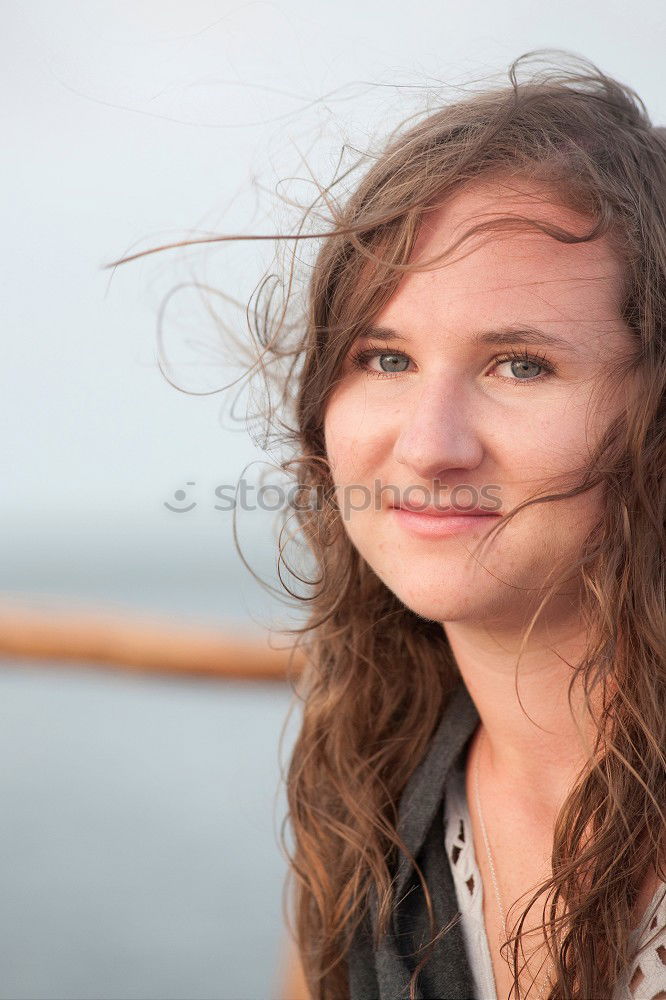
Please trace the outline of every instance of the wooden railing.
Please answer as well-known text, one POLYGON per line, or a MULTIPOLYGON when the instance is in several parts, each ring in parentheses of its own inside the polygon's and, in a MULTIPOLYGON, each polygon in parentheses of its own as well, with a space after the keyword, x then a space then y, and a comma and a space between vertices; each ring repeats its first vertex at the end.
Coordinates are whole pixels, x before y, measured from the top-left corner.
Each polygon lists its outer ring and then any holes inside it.
POLYGON ((63 661, 85 664, 104 664, 123 669, 164 674, 179 674, 251 681, 285 681, 288 674, 297 674, 303 665, 303 658, 286 637, 245 634, 206 627, 176 624, 163 619, 88 610, 45 607, 37 608, 17 602, 0 602, 0 654, 38 659, 63 661))

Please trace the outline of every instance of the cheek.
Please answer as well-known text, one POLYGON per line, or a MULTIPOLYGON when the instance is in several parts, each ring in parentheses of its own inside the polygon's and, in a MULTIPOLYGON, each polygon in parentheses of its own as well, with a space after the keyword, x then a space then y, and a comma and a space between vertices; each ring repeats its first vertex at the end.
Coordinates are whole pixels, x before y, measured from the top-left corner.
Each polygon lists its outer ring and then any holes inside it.
POLYGON ((526 487, 547 486, 552 482, 553 489, 560 491, 573 485, 588 466, 597 429, 587 419, 586 407, 571 398, 566 406, 553 407, 542 413, 533 414, 529 422, 522 421, 508 425, 504 424, 496 433, 494 440, 494 455, 508 482, 522 482, 526 487))
POLYGON ((340 393, 328 406, 325 412, 323 424, 325 448, 334 483, 347 483, 357 480, 363 481, 364 474, 369 472, 373 451, 372 442, 368 441, 366 430, 360 431, 360 416, 354 399, 340 393))
MULTIPOLYGON (((530 585, 539 586, 545 581, 553 579, 561 573, 577 576, 579 572, 577 565, 592 531, 604 509, 600 486, 585 493, 563 499, 537 503, 519 513, 508 528, 503 550, 494 557, 501 555, 503 564, 509 567, 510 571, 520 572, 521 564, 529 569, 530 585)), ((545 489, 541 483, 539 495, 558 494, 566 491, 574 483, 552 481, 545 489)))
POLYGON ((325 451, 334 481, 336 481, 341 468, 344 467, 345 443, 348 435, 344 420, 344 411, 336 404, 330 403, 326 411, 323 424, 325 451))
POLYGON ((372 562, 372 552, 377 542, 376 535, 367 519, 375 517, 373 489, 376 469, 376 453, 365 432, 359 431, 359 417, 357 408, 350 404, 350 400, 340 395, 328 405, 324 415, 323 426, 326 453, 341 519, 345 530, 354 545, 363 556, 372 562))

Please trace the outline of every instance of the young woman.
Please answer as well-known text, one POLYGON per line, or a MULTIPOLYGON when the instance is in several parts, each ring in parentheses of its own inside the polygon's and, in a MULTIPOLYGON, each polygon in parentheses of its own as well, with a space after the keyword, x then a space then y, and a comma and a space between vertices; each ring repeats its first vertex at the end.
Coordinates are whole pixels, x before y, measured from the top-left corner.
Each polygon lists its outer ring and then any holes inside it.
POLYGON ((619 1000, 666 997, 665 731, 666 708, 666 140, 635 92, 583 60, 528 69, 532 52, 512 64, 508 83, 445 104, 392 135, 351 194, 340 202, 323 192, 333 218, 309 272, 303 324, 272 323, 271 306, 255 312, 264 325, 262 359, 281 371, 281 420, 293 405, 292 449, 297 482, 316 499, 295 512, 316 569, 303 641, 309 664, 299 683, 303 720, 287 774, 296 940, 308 991, 317 1000, 531 997, 619 1000))
POLYGON ((300 520, 321 574, 312 601, 302 725, 288 774, 298 946, 309 991, 316 998, 480 997, 610 998, 666 997, 665 773, 666 681, 666 142, 635 93, 586 62, 517 79, 525 58, 511 66, 509 86, 482 91, 440 108, 390 140, 342 208, 314 263, 296 399, 299 482, 322 489, 323 502, 300 520))

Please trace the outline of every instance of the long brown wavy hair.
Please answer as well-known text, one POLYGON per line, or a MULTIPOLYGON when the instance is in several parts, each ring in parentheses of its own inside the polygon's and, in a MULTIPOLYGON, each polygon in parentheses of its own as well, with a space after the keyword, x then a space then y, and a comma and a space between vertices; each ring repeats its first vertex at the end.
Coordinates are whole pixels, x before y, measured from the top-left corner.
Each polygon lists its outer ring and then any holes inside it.
MULTIPOLYGON (((557 975, 549 999, 608 997, 631 955, 627 938, 638 893, 651 868, 665 880, 666 612, 665 394, 666 380, 666 130, 653 126, 640 96, 580 56, 538 49, 513 61, 506 81, 447 100, 405 121, 375 150, 360 156, 355 166, 318 190, 318 198, 304 211, 296 234, 270 236, 277 240, 313 240, 316 252, 304 271, 304 295, 296 295, 294 257, 286 280, 264 279, 251 310, 255 348, 250 374, 259 376, 266 391, 264 416, 288 451, 280 465, 306 497, 318 499, 284 511, 279 561, 303 586, 300 593, 283 586, 309 609, 306 622, 294 630, 308 665, 296 682, 302 717, 286 776, 289 811, 281 839, 289 858, 293 929, 311 995, 318 1000, 342 1000, 349 995, 346 952, 374 892, 378 906, 378 936, 387 932, 393 905, 392 880, 399 853, 408 851, 395 830, 401 793, 426 749, 460 673, 441 624, 421 617, 403 605, 362 558, 345 532, 325 451, 323 422, 326 404, 353 339, 387 301, 404 274, 417 268, 409 261, 423 213, 474 180, 494 174, 537 181, 550 196, 589 220, 589 231, 579 234, 531 218, 511 216, 473 226, 447 253, 451 253, 473 234, 507 228, 536 229, 563 243, 607 239, 625 265, 620 313, 634 334, 634 353, 616 363, 618 384, 629 373, 639 387, 625 411, 609 428, 581 479, 568 492, 530 498, 497 523, 498 531, 526 506, 574 496, 602 484, 604 511, 579 556, 547 589, 524 640, 552 595, 573 573, 580 579, 588 641, 585 656, 572 667, 570 690, 580 683, 593 713, 592 692, 602 691, 595 748, 557 817, 552 848, 552 877, 537 889, 504 945, 512 959, 516 999, 521 997, 519 953, 525 916, 543 894, 543 931, 557 975), (309 575, 286 561, 287 539, 300 540, 309 561, 309 575), (349 193, 335 197, 341 182, 361 167, 364 173, 349 193), (328 221, 324 231, 311 229, 322 205, 328 221)), ((431 936, 412 975, 410 996, 436 939, 448 929, 435 927, 429 888, 416 865, 430 916, 431 936)), ((267 237, 219 236, 204 241, 267 237)))

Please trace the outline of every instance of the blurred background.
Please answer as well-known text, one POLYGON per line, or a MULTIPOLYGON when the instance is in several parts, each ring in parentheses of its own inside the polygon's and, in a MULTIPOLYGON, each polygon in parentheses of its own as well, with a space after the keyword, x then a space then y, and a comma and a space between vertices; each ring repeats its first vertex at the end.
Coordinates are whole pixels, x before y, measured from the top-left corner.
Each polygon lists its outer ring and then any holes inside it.
MULTIPOLYGON (((244 424, 247 399, 215 389, 234 380, 237 360, 193 285, 195 279, 223 292, 215 308, 241 339, 247 333, 243 308, 274 258, 272 241, 222 243, 167 251, 107 270, 104 265, 126 254, 206 234, 294 232, 299 217, 280 196, 306 203, 315 196, 310 171, 328 183, 344 146, 361 149, 450 87, 504 72, 512 59, 533 48, 560 47, 585 56, 638 90, 655 122, 666 123, 662 73, 666 13, 657 2, 468 3, 386 4, 386 0, 253 2, 142 0, 4 0, 0 44, 2 158, 0 162, 2 350, 0 381, 3 405, 0 580, 0 998, 138 998, 241 1000, 287 997, 282 889, 287 866, 277 838, 286 807, 280 774, 299 724, 285 672, 288 634, 303 614, 258 585, 235 551, 231 512, 216 490, 231 496, 241 476, 253 483, 276 458, 244 424), (164 374, 157 362, 157 320, 168 295, 162 332, 170 366, 164 374)), ((277 587, 274 511, 237 510, 238 541, 251 566, 270 585, 277 587)))

